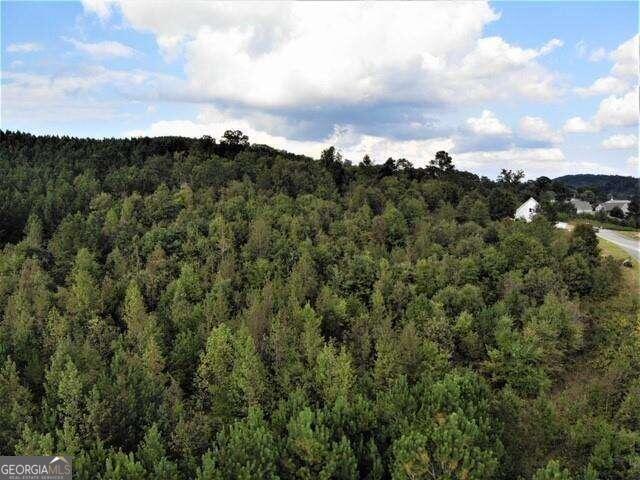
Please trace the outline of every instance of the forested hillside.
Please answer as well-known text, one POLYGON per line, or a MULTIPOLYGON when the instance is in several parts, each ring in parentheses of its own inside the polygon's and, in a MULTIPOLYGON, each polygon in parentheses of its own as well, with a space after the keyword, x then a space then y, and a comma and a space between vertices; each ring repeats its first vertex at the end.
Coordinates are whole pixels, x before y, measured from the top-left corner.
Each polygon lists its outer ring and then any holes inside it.
POLYGON ((614 175, 582 174, 577 174, 573 175, 567 175, 554 179, 557 181, 577 190, 590 190, 596 193, 597 199, 601 201, 607 200, 611 198, 629 199, 634 196, 640 195, 640 181, 637 177, 614 175))
POLYGON ((375 165, 367 158, 354 166, 329 147, 318 161, 252 144, 239 132, 228 132, 223 139, 148 138, 104 141, 0 132, 0 454, 65 454, 73 455, 74 478, 91 479, 356 479, 640 479, 640 334, 638 294, 625 283, 618 260, 601 256, 591 227, 581 225, 570 235, 556 230, 542 214, 529 224, 508 219, 521 200, 550 193, 562 200, 571 192, 546 178, 522 184, 520 175, 505 170, 497 182, 456 170, 449 155, 441 151, 427 168, 417 169, 402 158, 375 165))

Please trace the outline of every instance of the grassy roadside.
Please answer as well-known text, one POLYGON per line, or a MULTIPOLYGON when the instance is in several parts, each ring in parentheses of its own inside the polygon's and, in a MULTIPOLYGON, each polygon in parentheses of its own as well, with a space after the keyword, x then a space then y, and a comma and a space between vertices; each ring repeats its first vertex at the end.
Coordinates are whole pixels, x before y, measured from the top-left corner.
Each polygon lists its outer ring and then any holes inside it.
POLYGON ((622 273, 625 285, 636 290, 636 292, 640 291, 640 262, 627 253, 626 251, 609 241, 599 238, 599 246, 601 250, 601 255, 605 256, 607 255, 619 260, 631 259, 632 264, 632 268, 622 267, 622 273))
POLYGON ((633 240, 640 240, 640 231, 620 231, 616 232, 624 236, 633 240))
MULTIPOLYGON (((623 283, 628 289, 635 290, 635 294, 640 293, 640 262, 619 246, 605 239, 598 237, 599 243, 599 247, 601 250, 601 256, 610 256, 622 262, 624 259, 630 259, 632 263, 632 268, 622 266, 623 283)), ((619 231, 618 233, 622 234, 626 237, 640 241, 640 231, 635 231, 625 232, 619 231)), ((580 221, 572 221, 568 223, 572 229, 580 221)), ((571 231, 562 230, 568 239, 571 235, 571 231)))
POLYGON ((580 223, 587 223, 599 228, 603 228, 623 232, 636 233, 636 234, 640 233, 640 230, 632 228, 634 227, 617 225, 617 224, 599 220, 595 218, 591 217, 580 217, 572 219, 567 222, 573 225, 580 223))
MULTIPOLYGON (((554 413, 568 423, 563 427, 572 432, 573 425, 579 422, 583 428, 595 430, 605 423, 614 424, 617 407, 620 401, 619 383, 621 379, 620 372, 633 363, 640 346, 640 262, 632 258, 632 268, 622 267, 623 284, 617 294, 609 298, 582 305, 584 311, 593 323, 585 349, 566 372, 551 394, 550 400, 554 413)), ((598 239, 602 256, 610 256, 621 261, 630 257, 628 253, 616 245, 604 239, 598 239)))

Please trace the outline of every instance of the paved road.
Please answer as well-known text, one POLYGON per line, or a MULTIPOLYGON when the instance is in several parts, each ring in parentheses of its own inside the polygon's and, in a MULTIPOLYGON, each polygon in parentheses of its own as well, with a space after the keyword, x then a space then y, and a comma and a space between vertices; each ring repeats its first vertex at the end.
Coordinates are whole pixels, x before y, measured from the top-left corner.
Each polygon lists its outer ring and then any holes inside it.
POLYGON ((598 236, 613 243, 617 245, 626 251, 640 261, 640 240, 634 240, 628 237, 624 236, 617 232, 612 230, 605 229, 601 229, 597 232, 597 236, 598 236))

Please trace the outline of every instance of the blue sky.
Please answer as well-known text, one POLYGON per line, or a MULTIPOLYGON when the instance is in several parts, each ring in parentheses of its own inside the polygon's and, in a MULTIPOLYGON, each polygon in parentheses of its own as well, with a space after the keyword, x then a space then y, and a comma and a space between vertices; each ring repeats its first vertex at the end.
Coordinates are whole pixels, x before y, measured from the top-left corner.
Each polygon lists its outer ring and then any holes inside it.
POLYGON ((449 150, 459 168, 494 177, 501 168, 524 169, 528 177, 594 172, 638 175, 638 4, 634 2, 551 2, 342 4, 331 2, 321 4, 112 1, 90 0, 83 2, 1 2, 1 129, 92 137, 143 135, 221 136, 225 129, 240 128, 254 141, 317 157, 324 147, 335 144, 346 158, 358 162, 366 152, 378 163, 393 155, 423 166, 438 149, 449 150))

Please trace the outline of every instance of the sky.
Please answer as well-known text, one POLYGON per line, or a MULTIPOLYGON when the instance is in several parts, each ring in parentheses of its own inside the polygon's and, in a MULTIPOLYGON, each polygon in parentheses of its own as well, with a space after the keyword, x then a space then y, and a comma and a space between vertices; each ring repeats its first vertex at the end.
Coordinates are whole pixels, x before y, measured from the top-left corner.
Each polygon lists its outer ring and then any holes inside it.
POLYGON ((639 175, 638 156, 638 2, 521 2, 303 3, 85 0, 81 2, 0 2, 1 25, 0 88, 0 129, 95 138, 170 135, 221 137, 226 129, 241 129, 251 141, 315 157, 331 144, 355 164, 367 153, 378 164, 390 157, 408 159, 416 166, 425 166, 438 150, 449 151, 457 168, 495 178, 501 169, 523 170, 528 178, 579 173, 639 175))

